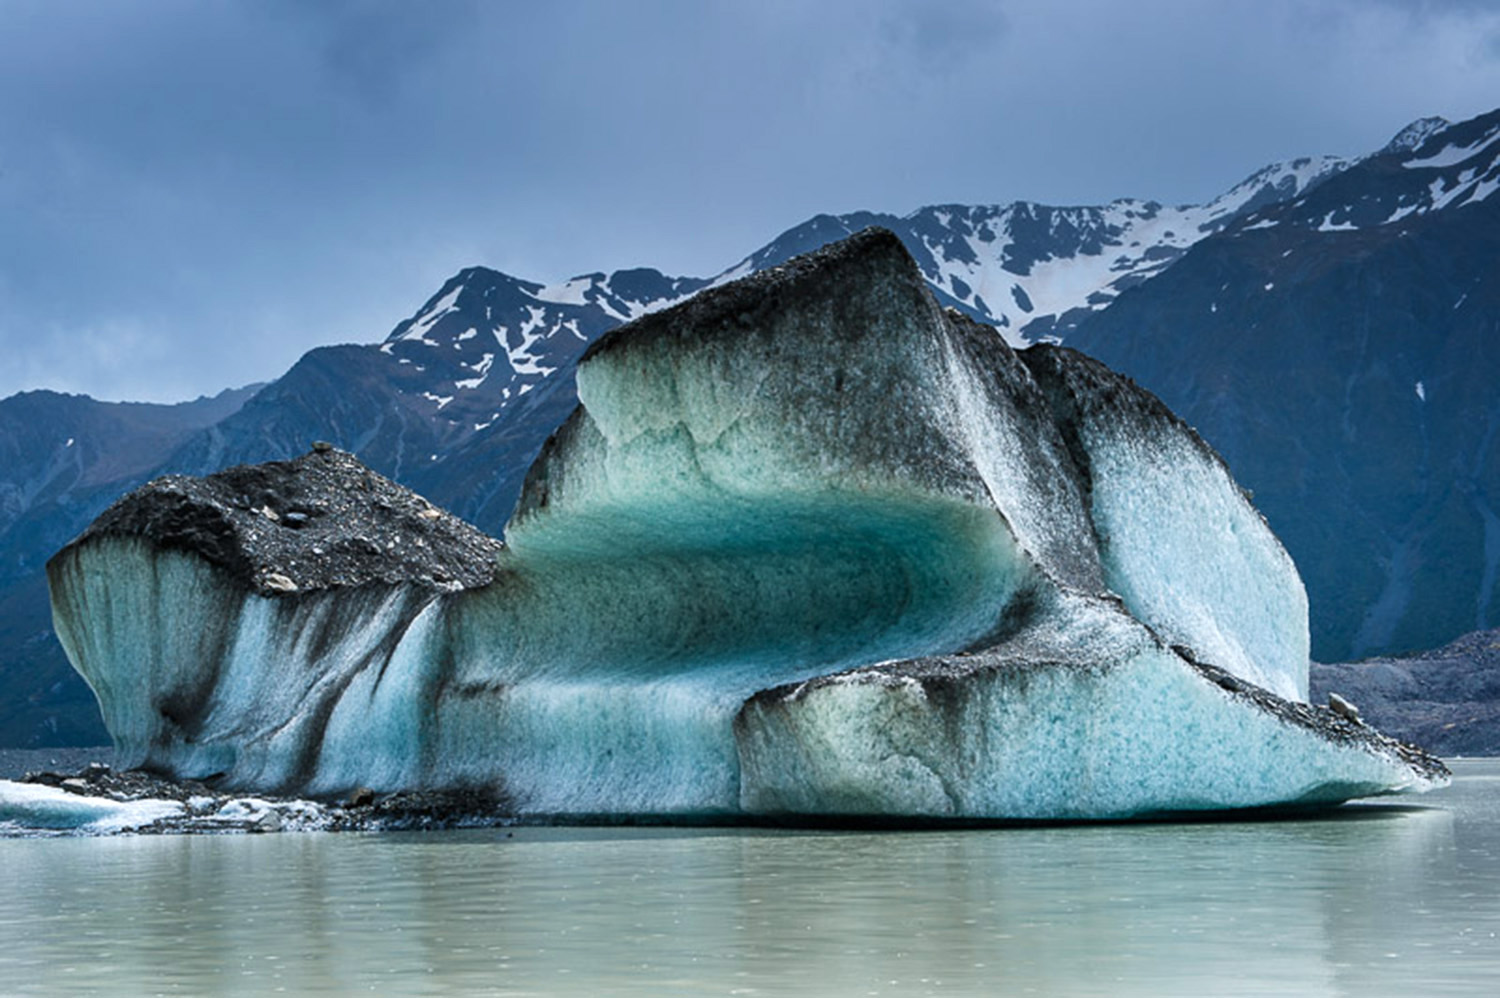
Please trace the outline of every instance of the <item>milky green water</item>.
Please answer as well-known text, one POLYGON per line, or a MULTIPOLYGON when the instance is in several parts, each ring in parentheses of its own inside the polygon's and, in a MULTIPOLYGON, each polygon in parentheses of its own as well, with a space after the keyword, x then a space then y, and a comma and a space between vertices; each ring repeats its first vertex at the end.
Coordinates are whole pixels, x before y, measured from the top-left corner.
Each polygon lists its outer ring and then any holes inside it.
POLYGON ((1500 761, 1458 762, 1454 787, 1407 803, 1353 806, 1318 820, 887 833, 776 832, 760 830, 558 829, 410 834, 0 840, 0 995, 276 994, 495 995, 1181 995, 1416 996, 1500 994, 1500 761))

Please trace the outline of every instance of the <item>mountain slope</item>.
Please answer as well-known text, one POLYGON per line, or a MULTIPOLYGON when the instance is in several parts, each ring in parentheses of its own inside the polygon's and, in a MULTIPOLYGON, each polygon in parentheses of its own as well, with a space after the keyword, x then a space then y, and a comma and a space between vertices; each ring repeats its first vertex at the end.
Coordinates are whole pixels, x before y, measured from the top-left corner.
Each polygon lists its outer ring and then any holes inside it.
POLYGON ((1069 343, 1130 374, 1157 393, 1219 448, 1297 560, 1310 592, 1315 656, 1326 660, 1427 647, 1500 621, 1500 393, 1500 197, 1500 111, 1462 124, 1430 131, 1412 147, 1390 147, 1289 202, 1261 209, 1193 248, 1169 271, 1083 323, 1069 343))
POLYGON ((253 405, 172 462, 174 467, 202 474, 235 461, 291 456, 312 437, 325 437, 360 454, 365 461, 493 532, 501 531, 518 494, 521 477, 547 436, 576 403, 572 369, 587 344, 615 325, 681 300, 698 291, 782 262, 875 224, 895 230, 943 302, 998 327, 1013 345, 1064 335, 1081 316, 1108 304, 1119 292, 1160 273, 1192 245, 1255 208, 1310 190, 1349 165, 1347 160, 1325 157, 1265 167, 1208 205, 1168 208, 1152 202, 1122 200, 1103 207, 1056 208, 1020 202, 1004 206, 934 206, 901 217, 871 212, 818 216, 788 231, 712 279, 675 278, 647 269, 588 274, 550 287, 478 267, 461 271, 378 347, 341 357, 358 418, 338 418, 325 400, 334 380, 297 367, 253 405))
POLYGON ((903 217, 869 212, 818 216, 787 232, 727 272, 736 275, 768 267, 874 224, 896 231, 943 302, 1000 329, 1014 346, 1048 337, 1063 338, 1084 315, 1103 308, 1122 292, 1164 271, 1192 245, 1250 211, 1301 194, 1348 167, 1351 161, 1336 157, 1298 160, 1266 166, 1205 206, 1166 207, 1154 201, 1119 199, 1105 206, 1055 207, 1026 202, 984 206, 944 205, 925 207, 903 217))
POLYGON ((53 636, 45 580, 40 571, 46 559, 125 490, 143 481, 171 449, 235 412, 260 386, 253 386, 178 405, 100 402, 86 397, 46 391, 25 392, 0 401, 0 744, 97 744, 105 735, 91 694, 71 670, 53 636))

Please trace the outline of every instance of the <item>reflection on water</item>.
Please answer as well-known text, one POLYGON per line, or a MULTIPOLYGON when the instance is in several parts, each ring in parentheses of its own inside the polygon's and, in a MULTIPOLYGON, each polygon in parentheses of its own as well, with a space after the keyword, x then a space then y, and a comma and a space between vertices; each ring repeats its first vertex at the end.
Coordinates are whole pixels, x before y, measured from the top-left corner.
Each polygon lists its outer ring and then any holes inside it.
POLYGON ((401 835, 310 835, 23 840, 0 841, 7 882, 0 904, 0 992, 22 994, 296 994, 863 995, 1491 995, 1500 968, 1500 761, 1459 763, 1454 787, 1419 799, 1422 807, 1359 805, 1316 820, 878 833, 633 829, 534 829, 401 835))

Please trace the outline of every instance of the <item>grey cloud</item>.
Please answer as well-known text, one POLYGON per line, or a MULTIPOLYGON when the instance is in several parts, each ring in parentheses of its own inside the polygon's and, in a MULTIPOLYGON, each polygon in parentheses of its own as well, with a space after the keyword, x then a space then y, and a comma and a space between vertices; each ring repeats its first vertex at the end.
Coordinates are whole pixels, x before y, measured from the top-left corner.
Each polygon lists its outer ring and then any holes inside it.
POLYGON ((479 22, 478 0, 454 0, 438 5, 413 3, 402 0, 277 0, 264 8, 265 12, 293 29, 305 33, 318 52, 320 63, 336 86, 345 87, 370 104, 381 107, 393 100, 408 75, 443 55, 452 44, 475 32, 479 22))
POLYGON ((882 35, 897 48, 908 49, 932 71, 943 72, 954 64, 991 51, 1003 38, 1009 23, 999 0, 941 0, 934 2, 919 0, 904 0, 893 5, 881 22, 882 35))
POLYGON ((908 210, 930 202, 1029 199, 1081 204, 1127 195, 1186 201, 1211 196, 1273 158, 1375 149, 1409 119, 1432 112, 1459 118, 1494 106, 1500 74, 1480 31, 1497 26, 1494 4, 1356 3, 1352 0, 1141 0, 1127 5, 1084 0, 858 0, 652 3, 344 0, 340 2, 143 0, 130 5, 0 1, 0 353, 0 394, 48 384, 107 396, 174 397, 273 376, 318 343, 378 340, 458 268, 479 263, 542 281, 630 265, 710 275, 816 211, 908 210))

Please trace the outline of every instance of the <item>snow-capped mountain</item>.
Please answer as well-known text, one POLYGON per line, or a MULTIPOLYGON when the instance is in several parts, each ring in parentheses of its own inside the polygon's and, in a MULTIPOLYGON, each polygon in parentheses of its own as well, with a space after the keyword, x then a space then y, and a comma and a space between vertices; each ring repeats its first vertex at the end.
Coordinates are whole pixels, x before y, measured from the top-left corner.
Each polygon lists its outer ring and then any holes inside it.
POLYGON ((686 278, 669 278, 647 269, 589 274, 550 287, 477 267, 466 269, 448 281, 416 314, 398 325, 378 350, 402 369, 394 377, 426 400, 439 417, 460 426, 472 423, 472 432, 481 432, 498 420, 508 405, 516 403, 558 371, 571 366, 589 343, 611 327, 696 292, 710 282, 686 278))
POLYGON ((1500 111, 1452 126, 1429 118, 1398 135, 1398 141, 1296 197, 1249 213, 1187 253, 1168 271, 1082 323, 1068 342, 1146 384, 1220 449, 1298 563, 1311 598, 1314 656, 1324 660, 1424 649, 1500 621, 1500 343, 1500 120, 1500 111))
POLYGON ((1012 346, 1061 335, 1072 318, 1104 307, 1122 291, 1160 273, 1189 247, 1251 210, 1301 194, 1352 162, 1335 156, 1266 166, 1206 205, 1169 208, 1152 201, 1122 199, 1101 207, 1052 207, 1026 202, 983 206, 947 205, 924 207, 903 216, 870 212, 815 216, 711 278, 669 277, 650 269, 588 274, 548 286, 478 267, 459 272, 413 316, 396 327, 379 350, 410 370, 395 379, 411 385, 441 419, 481 432, 501 417, 503 409, 560 370, 567 370, 587 343, 615 325, 676 302, 700 290, 764 269, 875 224, 899 235, 943 301, 1001 329, 1012 346))
MULTIPOLYGON (((573 406, 572 368, 587 345, 609 328, 703 290, 774 265, 875 224, 894 230, 917 261, 941 301, 997 328, 1015 347, 1043 339, 1062 341, 1083 316, 1103 308, 1124 291, 1160 274, 1194 244, 1260 207, 1305 193, 1355 161, 1321 156, 1265 166, 1207 205, 1169 207, 1150 201, 1123 199, 1102 207, 1052 207, 1026 202, 986 206, 946 205, 921 208, 903 216, 871 212, 815 216, 711 278, 671 277, 649 268, 588 274, 547 286, 476 266, 456 274, 412 317, 399 324, 378 348, 381 359, 361 362, 377 368, 396 395, 384 405, 422 423, 417 431, 374 413, 364 432, 341 440, 387 472, 492 530, 501 530, 519 487, 519 478, 546 434, 517 439, 517 426, 555 426, 573 406), (387 438, 399 432, 399 447, 387 438)), ((212 472, 233 450, 190 463, 195 471, 212 472)))
POLYGON ((1094 207, 1052 207, 1029 202, 982 206, 948 205, 926 207, 903 216, 865 212, 818 217, 786 233, 727 272, 739 274, 761 269, 874 224, 889 228, 900 236, 942 301, 998 328, 1014 347, 1044 339, 1065 340, 1068 331, 1086 314, 1104 308, 1122 292, 1160 273, 1196 242, 1218 231, 1248 211, 1304 193, 1352 162, 1332 156, 1268 165, 1206 205, 1167 207, 1156 202, 1125 199, 1094 207))
POLYGON ((1347 231, 1393 225, 1428 213, 1483 202, 1500 189, 1500 114, 1493 113, 1453 126, 1439 118, 1422 119, 1402 131, 1381 153, 1360 161, 1361 168, 1329 191, 1310 190, 1255 212, 1245 213, 1240 225, 1248 229, 1287 225, 1324 232, 1347 231))

